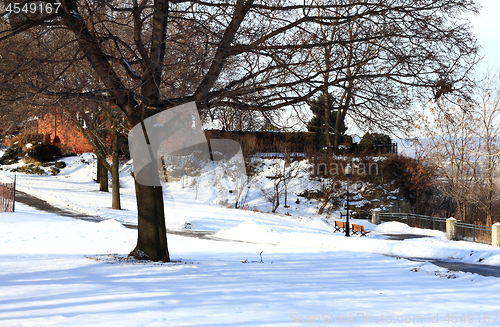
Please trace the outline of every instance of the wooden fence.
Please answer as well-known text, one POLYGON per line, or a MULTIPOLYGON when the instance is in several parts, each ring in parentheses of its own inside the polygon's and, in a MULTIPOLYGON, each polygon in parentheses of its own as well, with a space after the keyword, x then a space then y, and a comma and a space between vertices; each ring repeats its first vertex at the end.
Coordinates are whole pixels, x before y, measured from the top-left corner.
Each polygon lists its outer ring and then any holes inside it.
POLYGON ((12 183, 0 183, 0 212, 14 212, 15 202, 15 190, 16 180, 14 176, 14 182, 12 183))

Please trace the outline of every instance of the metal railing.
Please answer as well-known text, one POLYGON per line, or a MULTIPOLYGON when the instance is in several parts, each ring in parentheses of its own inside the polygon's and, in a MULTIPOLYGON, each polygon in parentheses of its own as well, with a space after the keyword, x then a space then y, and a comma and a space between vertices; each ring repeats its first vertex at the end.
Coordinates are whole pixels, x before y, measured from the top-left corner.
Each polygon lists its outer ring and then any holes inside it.
POLYGON ((14 176, 14 182, 12 183, 0 183, 0 212, 14 212, 15 206, 15 190, 16 180, 14 176))
MULTIPOLYGON (((351 210, 350 208, 349 213, 350 218, 355 219, 371 219, 371 212, 367 211, 359 211, 351 210)), ((348 211, 344 210, 340 212, 340 217, 342 221, 347 215, 347 212, 348 211)))
POLYGON ((460 221, 456 224, 457 230, 457 237, 462 240, 467 241, 480 243, 487 244, 492 244, 492 228, 490 227, 464 223, 460 221))
POLYGON ((426 229, 438 230, 446 232, 446 218, 404 213, 384 213, 380 212, 380 221, 398 221, 406 224, 411 227, 414 227, 426 229))
MULTIPOLYGON (((438 230, 446 232, 446 222, 447 218, 428 216, 404 213, 385 213, 381 212, 379 215, 381 221, 396 221, 408 224, 407 226, 427 229, 438 230)), ((484 226, 465 223, 461 220, 457 220, 457 237, 462 240, 486 244, 492 244, 492 228, 484 226)))

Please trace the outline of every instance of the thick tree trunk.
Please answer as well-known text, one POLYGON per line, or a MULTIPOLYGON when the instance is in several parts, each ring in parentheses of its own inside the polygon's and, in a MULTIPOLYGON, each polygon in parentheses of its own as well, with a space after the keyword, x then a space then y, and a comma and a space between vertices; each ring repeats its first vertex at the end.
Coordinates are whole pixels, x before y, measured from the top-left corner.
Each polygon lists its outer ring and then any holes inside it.
MULTIPOLYGON (((157 173, 156 180, 147 185, 158 185, 156 186, 145 186, 135 182, 137 204, 138 208, 138 239, 136 247, 131 253, 136 259, 169 262, 170 260, 167 246, 167 242, 163 196, 159 175, 157 173)), ((155 0, 154 5, 152 35, 150 51, 150 61, 149 66, 143 77, 144 84, 141 87, 141 93, 144 98, 149 100, 151 106, 159 102, 162 69, 165 52, 165 44, 169 6, 169 0, 155 0)), ((140 106, 134 107, 134 115, 128 117, 133 126, 144 122, 143 120, 159 112, 158 111, 150 110, 140 106), (135 113, 140 114, 135 117, 135 113)), ((144 167, 145 171, 154 171, 158 172, 158 162, 152 158, 151 167, 144 167)), ((137 178, 141 172, 134 172, 137 178)), ((146 140, 150 140, 146 134, 146 140)))
POLYGON ((97 178, 100 185, 100 191, 105 192, 109 192, 108 173, 108 171, 106 167, 102 162, 100 158, 101 157, 97 157, 97 178))
MULTIPOLYGON (((63 6, 67 14, 64 17, 66 25, 78 36, 77 41, 92 67, 109 90, 114 101, 126 115, 132 126, 140 123, 144 119, 148 117, 145 113, 145 109, 127 92, 122 92, 127 88, 122 82, 111 65, 106 55, 88 28, 78 11, 78 1, 63 1, 63 6)), ((146 186, 136 183, 136 194, 138 209, 138 241, 135 249, 131 253, 136 259, 147 259, 155 261, 169 261, 167 246, 166 232, 162 190, 161 186, 146 186)), ((151 35, 151 43, 149 57, 145 61, 148 66, 142 79, 144 83, 140 89, 144 99, 149 100, 149 105, 157 104, 159 100, 159 87, 161 83, 161 74, 163 67, 169 0, 154 0, 153 25, 151 35)))
POLYGON ((120 193, 119 170, 118 132, 114 127, 111 132, 112 142, 112 164, 110 174, 111 172, 112 184, 112 208, 120 210, 121 208, 120 193))
POLYGON ((165 216, 163 196, 163 192, 159 176, 159 172, 158 161, 153 159, 151 163, 138 172, 134 171, 135 177, 135 186, 138 214, 138 238, 136 247, 129 255, 141 260, 147 260, 168 262, 170 261, 167 244, 167 239, 165 221, 165 216), (137 180, 148 180, 147 185, 157 185, 155 186, 147 186, 138 183, 137 180), (141 174, 147 174, 148 177, 141 178, 141 174), (157 175, 151 174, 148 172, 157 172, 157 175))
POLYGON ((166 228, 165 224, 164 207, 162 187, 145 186, 136 182, 135 187, 137 200, 138 214, 138 238, 136 248, 129 254, 138 260, 147 260, 169 262, 170 260, 167 244, 166 228))

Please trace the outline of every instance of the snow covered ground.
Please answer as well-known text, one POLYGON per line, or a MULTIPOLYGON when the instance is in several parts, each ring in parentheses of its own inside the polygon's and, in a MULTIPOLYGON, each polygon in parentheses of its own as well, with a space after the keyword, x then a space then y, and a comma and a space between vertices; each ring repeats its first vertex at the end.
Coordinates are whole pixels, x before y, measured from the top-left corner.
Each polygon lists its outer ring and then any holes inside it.
MULTIPOLYGON (((213 231, 217 240, 201 239, 169 234, 168 239, 172 263, 159 264, 128 261, 125 256, 135 247, 136 231, 124 227, 116 221, 136 223, 134 187, 126 165, 122 173, 122 203, 124 210, 110 210, 111 195, 97 192, 97 184, 92 181, 95 169, 91 155, 64 160, 69 164, 56 176, 17 175, 18 189, 35 195, 61 207, 111 219, 98 223, 82 221, 38 211, 17 202, 15 213, 0 213, 0 326, 290 326, 307 323, 350 325, 373 325, 389 323, 399 326, 478 326, 499 325, 500 284, 496 278, 449 271, 426 262, 407 260, 403 257, 454 259, 470 263, 500 265, 500 249, 480 244, 447 241, 442 232, 416 229, 394 222, 375 226, 364 220, 355 221, 371 231, 368 238, 355 237, 347 238, 334 231, 329 221, 315 215, 315 209, 305 203, 296 204, 294 194, 290 200, 291 208, 276 215, 267 213, 258 192, 250 192, 246 201, 249 210, 227 208, 222 195, 204 185, 195 196, 193 189, 177 184, 165 191, 168 227, 172 229, 188 228, 213 231), (427 235, 427 237, 402 241, 389 240, 387 234, 410 234, 427 235)), ((8 181, 14 176, 4 168, 0 175, 0 181, 8 181)))

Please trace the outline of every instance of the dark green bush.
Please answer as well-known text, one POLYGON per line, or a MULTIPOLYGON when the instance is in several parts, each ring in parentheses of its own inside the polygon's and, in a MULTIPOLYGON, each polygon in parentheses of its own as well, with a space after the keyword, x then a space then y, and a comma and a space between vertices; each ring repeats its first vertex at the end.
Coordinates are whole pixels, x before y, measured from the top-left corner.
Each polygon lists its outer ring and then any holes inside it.
POLYGON ((376 133, 366 133, 360 141, 358 145, 359 150, 364 150, 371 151, 375 150, 375 146, 385 145, 387 144, 391 144, 391 140, 390 136, 384 134, 376 133))
POLYGON ((10 165, 18 162, 18 158, 23 155, 22 149, 18 146, 17 145, 7 149, 4 153, 4 154, 0 159, 0 165, 10 165))
POLYGON ((32 158, 36 160, 41 161, 49 160, 55 157, 59 157, 63 155, 62 154, 61 149, 54 145, 39 144, 34 146, 27 153, 28 157, 32 158))

